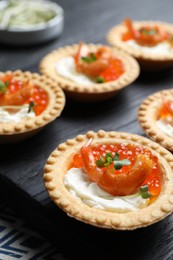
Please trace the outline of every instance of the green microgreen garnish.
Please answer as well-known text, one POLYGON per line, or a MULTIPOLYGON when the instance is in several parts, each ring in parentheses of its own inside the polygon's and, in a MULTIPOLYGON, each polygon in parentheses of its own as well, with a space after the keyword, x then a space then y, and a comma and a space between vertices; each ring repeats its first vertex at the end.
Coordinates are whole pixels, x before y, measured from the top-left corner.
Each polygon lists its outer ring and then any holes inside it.
POLYGON ((99 160, 96 161, 96 165, 100 168, 106 167, 105 166, 105 160, 103 156, 101 155, 99 160))
POLYGON ((97 77, 96 80, 97 83, 104 83, 104 79, 101 77, 97 77))
POLYGON ((141 186, 141 187, 139 191, 139 195, 144 199, 147 199, 151 197, 151 194, 148 189, 148 185, 145 185, 141 186))
POLYGON ((114 165, 114 169, 119 170, 124 166, 126 165, 130 165, 131 164, 130 160, 126 159, 120 160, 120 156, 119 153, 115 153, 115 154, 113 157, 111 153, 107 153, 105 157, 105 158, 101 155, 99 160, 96 161, 96 165, 100 168, 107 167, 111 164, 113 163, 114 165))
POLYGON ((91 63, 96 60, 96 55, 95 57, 94 53, 90 53, 89 55, 81 58, 82 60, 83 61, 87 63, 91 63))
POLYGON ((124 160, 114 161, 114 168, 117 170, 121 169, 124 165, 125 166, 132 164, 131 163, 128 159, 122 159, 124 160))
POLYGON ((7 80, 4 84, 4 82, 0 80, 0 92, 4 94, 7 92, 7 87, 9 86, 9 82, 7 80))
POLYGON ((29 104, 28 113, 32 112, 36 112, 34 110, 35 104, 32 100, 29 104))
POLYGON ((158 33, 158 31, 154 28, 150 29, 142 28, 138 31, 142 34, 150 35, 154 35, 158 33))

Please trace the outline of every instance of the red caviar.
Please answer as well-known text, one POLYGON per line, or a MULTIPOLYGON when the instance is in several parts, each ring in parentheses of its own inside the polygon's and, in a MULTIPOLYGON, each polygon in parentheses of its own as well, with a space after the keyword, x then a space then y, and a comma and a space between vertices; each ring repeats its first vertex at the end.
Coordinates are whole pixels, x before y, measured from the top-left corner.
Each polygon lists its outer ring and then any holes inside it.
MULTIPOLYGON (((150 150, 141 146, 134 146, 130 144, 126 145, 122 144, 118 144, 112 145, 103 144, 98 146, 92 147, 92 152, 96 160, 100 159, 100 155, 105 156, 107 152, 108 153, 112 153, 113 156, 115 153, 119 153, 120 157, 121 160, 126 159, 130 160, 131 164, 127 166, 123 166, 120 170, 116 170, 115 169, 114 174, 119 174, 124 173, 130 170, 134 164, 135 158, 138 154, 146 154, 153 161, 154 165, 153 169, 152 170, 142 185, 147 184, 150 192, 153 196, 157 196, 160 193, 161 189, 161 175, 157 157, 156 156, 152 154, 150 150)), ((83 168, 83 162, 80 154, 76 154, 73 156, 73 160, 69 167, 70 168, 74 167, 75 168, 83 168)), ((104 168, 101 168, 102 171, 104 171, 104 168)))
POLYGON ((101 78, 106 82, 115 80, 123 74, 125 70, 124 71, 124 67, 121 61, 121 60, 113 58, 111 60, 110 58, 109 64, 106 68, 106 69, 101 72, 99 76, 101 78))
POLYGON ((48 97, 47 92, 43 89, 33 84, 29 81, 25 81, 17 80, 13 79, 13 74, 8 74, 10 75, 4 75, 6 76, 0 78, 0 81, 7 85, 6 90, 7 91, 1 92, 0 93, 0 106, 13 105, 20 105, 29 104, 32 100, 34 103, 34 109, 36 116, 40 115, 45 109, 47 107, 48 103, 48 97), (22 90, 23 90, 28 87, 28 85, 30 89, 29 91, 31 92, 26 91, 25 95, 20 96, 21 89, 22 90))
POLYGON ((173 101, 171 100, 163 100, 163 105, 160 110, 159 116, 162 118, 164 118, 168 116, 173 116, 173 101))
POLYGON ((36 116, 40 115, 46 108, 48 104, 48 96, 46 92, 46 91, 39 87, 35 86, 34 87, 34 91, 30 98, 25 102, 29 104, 32 100, 33 101, 35 105, 36 104, 34 108, 34 109, 36 116))

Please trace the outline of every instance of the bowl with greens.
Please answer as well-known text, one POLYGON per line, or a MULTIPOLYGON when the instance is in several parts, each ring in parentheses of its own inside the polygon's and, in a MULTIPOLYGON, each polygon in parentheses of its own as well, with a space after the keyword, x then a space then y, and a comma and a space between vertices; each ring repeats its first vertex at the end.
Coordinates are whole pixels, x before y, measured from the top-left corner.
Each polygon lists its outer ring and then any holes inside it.
POLYGON ((5 44, 16 45, 28 45, 41 43, 55 38, 61 34, 63 30, 64 22, 64 16, 62 7, 56 3, 51 1, 45 0, 2 0, 0 3, 0 42, 5 44))

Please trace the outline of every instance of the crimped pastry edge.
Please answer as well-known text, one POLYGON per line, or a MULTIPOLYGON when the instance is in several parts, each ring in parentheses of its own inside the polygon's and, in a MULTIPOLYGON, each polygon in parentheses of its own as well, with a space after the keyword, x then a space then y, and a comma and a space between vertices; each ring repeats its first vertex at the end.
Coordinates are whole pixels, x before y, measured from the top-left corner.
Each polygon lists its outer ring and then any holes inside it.
MULTIPOLYGON (((116 57, 121 59, 125 67, 125 71, 117 80, 105 83, 99 84, 94 83, 89 86, 84 86, 71 81, 57 74, 55 70, 55 63, 63 57, 67 56, 71 56, 75 54, 79 48, 79 44, 73 44, 75 45, 66 46, 53 51, 45 56, 40 63, 40 72, 53 79, 62 87, 69 96, 74 96, 74 93, 80 100, 84 95, 88 102, 91 98, 95 100, 99 99, 104 99, 108 97, 104 94, 111 94, 112 97, 116 92, 130 84, 138 77, 140 71, 139 66, 135 59, 126 53, 120 50, 113 48, 112 49, 116 57)), ((87 45, 91 51, 95 51, 99 47, 104 46, 99 44, 87 44, 87 45)))
POLYGON ((141 104, 138 111, 138 120, 141 126, 144 131, 150 138, 164 147, 171 151, 173 151, 173 138, 169 136, 164 133, 157 127, 156 122, 156 115, 158 111, 161 107, 163 102, 163 97, 170 99, 170 96, 173 96, 173 89, 166 89, 168 90, 163 90, 155 93, 147 97, 141 104))
POLYGON ((7 75, 13 73, 14 79, 19 80, 31 80, 35 84, 46 91, 49 97, 49 102, 47 108, 38 116, 28 119, 24 119, 20 122, 16 123, 16 122, 5 123, 1 122, 0 127, 0 142, 13 141, 17 140, 24 139, 36 132, 49 123, 59 116, 60 116, 65 104, 65 96, 61 88, 56 85, 52 80, 47 77, 43 75, 39 75, 38 73, 32 73, 28 71, 24 72, 20 70, 12 71, 0 72, 0 76, 7 75))
POLYGON ((145 227, 161 220, 173 212, 173 178, 172 174, 173 164, 173 158, 172 154, 158 144, 157 144, 146 138, 137 135, 120 132, 105 132, 104 130, 100 130, 96 133, 90 130, 86 135, 79 135, 72 139, 67 140, 66 142, 59 145, 50 155, 44 168, 44 180, 45 186, 49 195, 56 205, 65 211, 70 216, 80 221, 102 228, 120 230, 132 230, 138 228, 145 227), (105 211, 90 207, 81 202, 69 193, 69 192, 65 187, 63 183, 64 174, 66 173, 68 165, 67 160, 76 152, 80 149, 80 148, 89 138, 93 138, 93 144, 106 143, 130 143, 136 145, 141 145, 148 148, 158 157, 160 165, 164 174, 164 182, 161 193, 155 201, 147 207, 134 212, 120 213, 114 213, 105 211))

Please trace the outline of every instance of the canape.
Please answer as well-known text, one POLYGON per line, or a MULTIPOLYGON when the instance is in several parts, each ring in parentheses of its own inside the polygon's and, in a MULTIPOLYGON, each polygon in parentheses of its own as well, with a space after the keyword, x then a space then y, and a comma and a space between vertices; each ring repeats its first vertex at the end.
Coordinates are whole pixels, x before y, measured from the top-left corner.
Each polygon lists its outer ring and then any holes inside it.
POLYGON ((40 72, 54 79, 63 89, 70 98, 81 101, 90 101, 88 102, 105 100, 115 95, 119 90, 133 82, 139 76, 139 67, 137 62, 127 54, 119 50, 108 47, 107 46, 90 44, 81 43, 74 45, 60 48, 50 53, 43 58, 40 64, 40 72))
POLYGON ((136 58, 140 64, 142 69, 149 70, 154 70, 166 68, 173 65, 173 25, 166 23, 155 21, 133 21, 127 17, 123 23, 114 27, 108 32, 107 39, 110 44, 119 48, 125 51, 136 58))
POLYGON ((11 72, 13 71, 4 72, 0 72, 0 142, 11 142, 20 141, 36 133, 49 123, 59 116, 64 107, 65 103, 65 97, 62 89, 57 86, 53 81, 45 76, 42 76, 36 73, 18 71, 11 72))
POLYGON ((158 92, 157 92, 145 99, 140 106, 138 113, 138 116, 139 122, 145 133, 152 139, 169 150, 173 152, 173 89, 167 89, 169 90, 165 90, 158 92))
POLYGON ((106 132, 101 130, 96 133, 90 130, 86 135, 78 135, 75 139, 70 139, 59 145, 57 149, 50 155, 44 168, 44 178, 45 186, 52 200, 70 216, 78 220, 101 228, 125 230, 131 230, 150 225, 161 220, 173 212, 173 177, 172 173, 173 163, 173 155, 168 151, 159 145, 146 138, 136 135, 118 132, 106 132))

